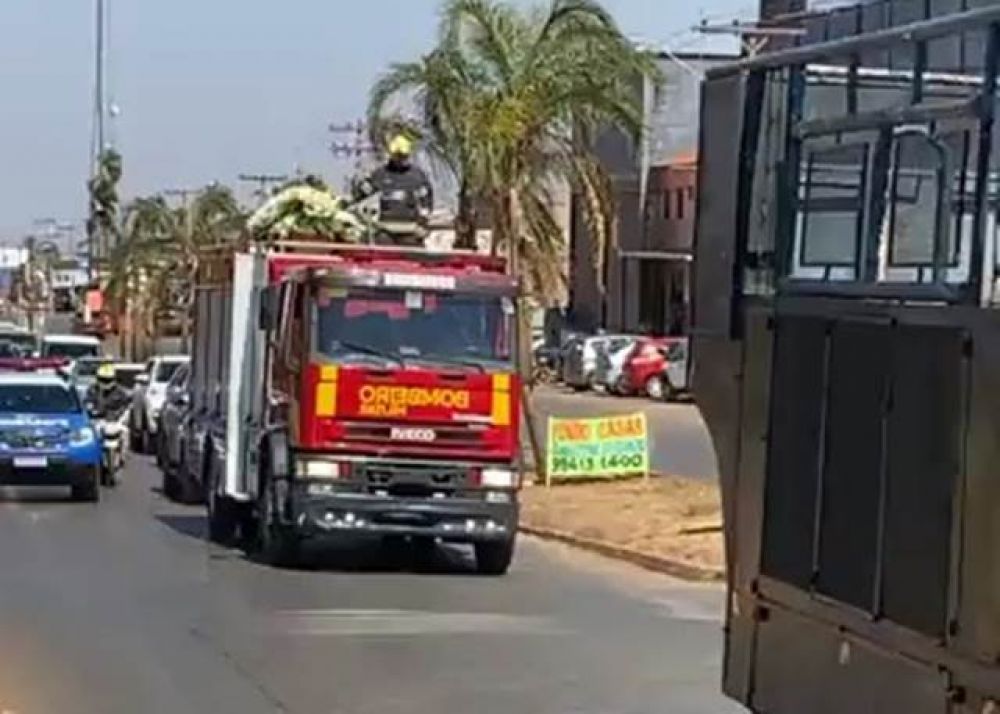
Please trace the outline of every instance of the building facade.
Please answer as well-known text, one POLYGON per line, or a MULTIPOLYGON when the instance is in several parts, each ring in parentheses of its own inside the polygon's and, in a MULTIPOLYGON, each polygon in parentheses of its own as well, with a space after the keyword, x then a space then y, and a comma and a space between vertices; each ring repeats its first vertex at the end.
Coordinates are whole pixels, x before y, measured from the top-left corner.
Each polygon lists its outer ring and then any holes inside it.
POLYGON ((696 173, 701 81, 707 68, 737 59, 733 54, 661 54, 659 62, 665 78, 662 88, 642 87, 649 134, 639 145, 618 132, 607 132, 598 138, 594 150, 612 179, 618 212, 616 246, 595 246, 585 227, 578 199, 574 199, 570 219, 570 251, 569 322, 578 329, 592 331, 601 328, 618 331, 670 334, 685 332, 687 324, 696 194, 696 173))

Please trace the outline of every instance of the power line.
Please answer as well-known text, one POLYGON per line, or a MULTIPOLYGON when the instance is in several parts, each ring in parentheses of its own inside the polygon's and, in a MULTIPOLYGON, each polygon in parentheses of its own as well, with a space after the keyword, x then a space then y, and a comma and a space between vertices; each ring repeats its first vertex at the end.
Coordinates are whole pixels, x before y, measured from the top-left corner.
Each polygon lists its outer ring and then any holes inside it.
POLYGON ((256 174, 244 173, 238 176, 239 181, 245 183, 256 183, 258 188, 251 193, 262 202, 267 199, 269 195, 268 188, 273 185, 278 185, 286 182, 290 179, 287 175, 268 174, 260 173, 256 174))
POLYGON ((329 150, 334 158, 353 159, 353 170, 355 174, 361 174, 365 167, 365 160, 375 156, 378 152, 378 148, 369 141, 366 124, 360 119, 353 122, 337 123, 331 123, 328 127, 329 132, 334 135, 347 136, 347 140, 332 140, 328 146, 329 150))

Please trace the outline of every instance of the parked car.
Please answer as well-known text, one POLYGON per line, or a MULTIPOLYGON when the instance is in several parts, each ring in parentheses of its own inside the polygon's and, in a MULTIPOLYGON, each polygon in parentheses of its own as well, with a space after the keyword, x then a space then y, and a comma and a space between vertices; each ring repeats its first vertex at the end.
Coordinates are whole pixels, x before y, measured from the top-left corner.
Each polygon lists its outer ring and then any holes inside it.
POLYGON ((115 375, 115 381, 123 388, 134 394, 140 380, 140 375, 145 374, 146 369, 146 365, 142 363, 114 363, 115 375))
POLYGON ((137 453, 149 453, 152 449, 161 410, 165 402, 167 384, 181 366, 189 363, 189 357, 182 355, 159 355, 148 360, 142 373, 137 376, 129 422, 130 440, 130 448, 137 453))
POLYGON ((86 357, 102 357, 102 343, 97 337, 86 335, 60 334, 50 334, 42 337, 40 344, 39 355, 44 358, 57 357, 65 358, 71 363, 78 359, 86 357))
POLYGON ((598 352, 606 346, 612 352, 635 337, 618 334, 612 335, 604 334, 593 336, 579 336, 571 339, 564 350, 562 368, 562 381, 575 390, 583 390, 595 386, 598 352))
POLYGON ((189 391, 190 365, 182 365, 168 382, 165 401, 159 417, 156 442, 156 459, 162 475, 162 491, 169 499, 184 500, 183 486, 177 476, 184 454, 184 440, 190 412, 190 398, 189 391))
POLYGON ((38 348, 37 338, 34 333, 11 322, 2 322, 0 325, 0 340, 10 345, 10 348, 4 356, 17 357, 31 356, 38 348))
POLYGON ((688 341, 686 337, 678 338, 645 338, 636 343, 630 353, 623 367, 621 386, 622 393, 640 393, 654 399, 671 400, 688 389, 688 341))
POLYGON ((627 390, 623 390, 623 370, 625 365, 640 337, 631 337, 600 343, 595 347, 596 353, 596 363, 594 383, 605 388, 608 393, 615 394, 626 394, 627 390))

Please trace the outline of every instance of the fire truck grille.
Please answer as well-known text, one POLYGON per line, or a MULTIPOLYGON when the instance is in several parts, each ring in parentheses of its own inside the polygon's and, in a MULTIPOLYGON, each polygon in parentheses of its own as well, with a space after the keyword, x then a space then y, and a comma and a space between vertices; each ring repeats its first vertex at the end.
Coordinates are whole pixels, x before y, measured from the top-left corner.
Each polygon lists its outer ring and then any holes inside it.
POLYGON ((409 497, 431 497, 436 494, 449 495, 454 491, 467 485, 468 481, 467 469, 463 467, 450 467, 445 465, 425 464, 406 464, 363 463, 355 465, 355 474, 358 479, 366 484, 370 492, 383 491, 390 495, 409 497))
POLYGON ((344 433, 344 441, 371 444, 403 446, 408 443, 422 445, 432 444, 439 446, 475 451, 481 447, 484 428, 478 425, 446 426, 426 426, 418 425, 399 427, 387 424, 351 423, 346 425, 344 433), (404 431, 410 431, 416 435, 427 434, 433 437, 425 442, 418 439, 409 440, 404 433, 401 438, 394 438, 393 431, 396 427, 404 431))

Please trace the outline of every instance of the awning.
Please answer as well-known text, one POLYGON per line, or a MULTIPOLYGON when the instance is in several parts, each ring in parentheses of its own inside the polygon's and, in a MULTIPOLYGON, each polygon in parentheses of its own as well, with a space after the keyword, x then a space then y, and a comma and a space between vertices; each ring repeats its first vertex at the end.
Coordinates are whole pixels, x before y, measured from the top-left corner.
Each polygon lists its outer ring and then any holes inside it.
POLYGON ((650 260, 655 260, 669 262, 682 262, 689 263, 693 261, 693 253, 682 251, 648 251, 636 250, 634 251, 619 251, 618 256, 623 259, 650 260))

